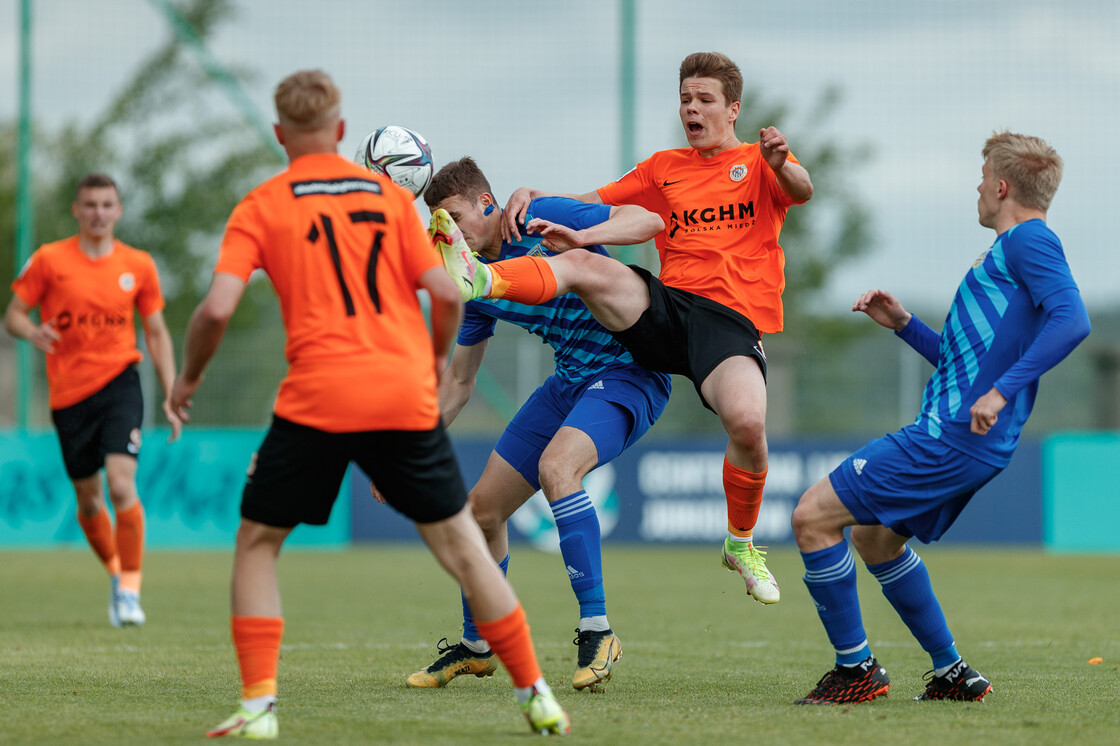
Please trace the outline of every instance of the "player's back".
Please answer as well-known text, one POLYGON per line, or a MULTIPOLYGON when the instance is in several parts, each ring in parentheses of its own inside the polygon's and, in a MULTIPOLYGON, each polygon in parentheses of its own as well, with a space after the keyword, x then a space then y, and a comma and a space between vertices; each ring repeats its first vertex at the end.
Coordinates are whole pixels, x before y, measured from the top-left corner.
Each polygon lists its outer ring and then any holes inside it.
POLYGON ((431 341, 416 292, 420 275, 438 264, 408 192, 332 153, 299 157, 288 170, 262 184, 245 198, 231 217, 217 270, 245 277, 254 267, 266 270, 279 298, 287 336, 286 355, 290 366, 276 403, 276 414, 293 421, 331 431, 432 428, 438 420, 431 341))

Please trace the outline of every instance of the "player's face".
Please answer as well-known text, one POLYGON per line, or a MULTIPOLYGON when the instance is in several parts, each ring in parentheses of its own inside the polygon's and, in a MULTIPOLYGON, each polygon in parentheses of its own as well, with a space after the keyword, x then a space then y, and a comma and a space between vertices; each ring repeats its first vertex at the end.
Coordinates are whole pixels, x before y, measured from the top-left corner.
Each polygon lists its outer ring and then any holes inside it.
POLYGON ((978 204, 978 211, 979 223, 986 228, 994 228, 996 215, 1000 207, 999 194, 1002 181, 996 178, 989 161, 985 161, 982 170, 982 180, 977 189, 979 193, 978 204))
POLYGON ((680 86, 680 117, 689 145, 705 155, 711 156, 737 145, 734 124, 740 110, 740 103, 736 101, 730 104, 726 101, 720 81, 712 78, 686 78, 680 86))
POLYGON ((490 259, 497 259, 501 249, 500 226, 500 212, 495 209, 488 217, 483 214, 485 207, 482 203, 483 197, 471 202, 458 194, 442 201, 437 207, 447 211, 463 234, 464 239, 472 250, 490 259))
POLYGON ((72 214, 78 223, 80 234, 93 239, 100 239, 112 237, 114 228, 122 213, 122 206, 116 189, 111 187, 89 187, 81 189, 72 207, 72 214))

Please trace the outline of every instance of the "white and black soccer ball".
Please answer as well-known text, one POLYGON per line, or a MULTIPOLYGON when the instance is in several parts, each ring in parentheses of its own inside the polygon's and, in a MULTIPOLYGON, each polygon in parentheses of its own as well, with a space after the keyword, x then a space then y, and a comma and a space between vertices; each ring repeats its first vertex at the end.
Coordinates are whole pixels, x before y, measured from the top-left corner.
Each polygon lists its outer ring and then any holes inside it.
POLYGON ((409 190, 415 197, 419 197, 431 181, 434 171, 431 149, 424 137, 413 130, 399 125, 387 125, 372 132, 365 137, 355 156, 355 162, 375 172, 386 175, 399 185, 409 190))

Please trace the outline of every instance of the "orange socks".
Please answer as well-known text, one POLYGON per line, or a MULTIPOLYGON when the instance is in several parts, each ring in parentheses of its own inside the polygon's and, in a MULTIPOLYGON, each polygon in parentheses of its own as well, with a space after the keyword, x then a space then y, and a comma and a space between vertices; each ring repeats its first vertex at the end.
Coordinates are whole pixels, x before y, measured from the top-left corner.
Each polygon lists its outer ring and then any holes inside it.
POLYGON ((283 630, 283 618, 232 616, 232 634, 241 673, 242 685, 242 699, 246 699, 277 694, 277 669, 283 630))
POLYGON ((486 622, 476 619, 475 624, 483 638, 490 644, 492 650, 510 673, 514 686, 518 688, 530 688, 542 676, 531 640, 530 629, 522 607, 519 603, 514 610, 500 619, 486 622))
POLYGON ((728 530, 732 535, 742 538, 750 537, 757 522, 767 470, 760 473, 750 472, 730 464, 725 457, 723 468, 723 481, 727 502, 728 530))
POLYGON ((94 516, 83 516, 79 511, 77 519, 90 546, 104 565, 111 576, 119 575, 121 571, 121 564, 118 552, 112 524, 107 510, 104 509, 94 516))
POLYGON ((549 263, 544 257, 534 256, 523 256, 487 265, 491 272, 492 280, 489 298, 499 298, 529 305, 537 305, 552 299, 557 293, 557 282, 549 263))
POLYGON ((117 511, 116 544, 120 559, 120 585, 122 589, 140 593, 141 571, 143 555, 145 515, 141 504, 138 500, 129 510, 117 511))

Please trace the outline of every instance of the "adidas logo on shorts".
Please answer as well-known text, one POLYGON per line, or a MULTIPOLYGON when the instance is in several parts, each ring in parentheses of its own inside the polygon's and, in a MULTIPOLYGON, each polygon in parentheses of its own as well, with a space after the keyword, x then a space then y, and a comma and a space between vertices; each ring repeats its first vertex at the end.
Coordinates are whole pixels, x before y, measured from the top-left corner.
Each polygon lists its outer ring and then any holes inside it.
POLYGON ((855 471, 857 475, 861 475, 863 469, 867 463, 866 459, 859 458, 857 459, 853 459, 853 466, 855 471))

